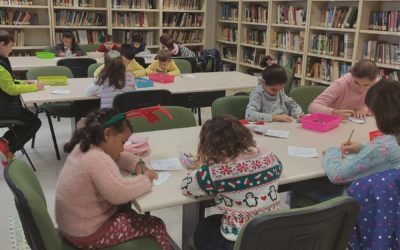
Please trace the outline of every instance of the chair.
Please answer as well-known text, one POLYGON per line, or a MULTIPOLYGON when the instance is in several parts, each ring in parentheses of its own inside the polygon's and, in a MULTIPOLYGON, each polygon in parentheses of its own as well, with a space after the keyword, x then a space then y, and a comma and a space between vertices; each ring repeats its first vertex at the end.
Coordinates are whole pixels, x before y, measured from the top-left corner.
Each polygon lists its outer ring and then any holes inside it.
POLYGON ((193 68, 190 62, 184 59, 179 59, 173 58, 173 59, 177 66, 183 74, 188 73, 193 73, 193 68))
POLYGON ((38 67, 32 68, 28 70, 26 76, 28 80, 37 80, 38 75, 39 76, 66 76, 69 78, 73 78, 73 76, 72 72, 68 67, 62 66, 44 66, 42 67, 38 67))
POLYGON ((201 67, 198 67, 198 62, 196 58, 194 57, 174 57, 173 55, 172 59, 175 60, 175 59, 184 60, 188 61, 191 65, 192 69, 192 72, 190 73, 195 73, 199 71, 200 71, 201 67))
POLYGON ((118 95, 114 97, 113 104, 113 108, 121 112, 125 112, 133 109, 137 109, 159 105, 170 105, 172 102, 172 97, 171 93, 167 90, 146 90, 144 91, 136 91, 126 92, 118 95))
POLYGON ((87 72, 88 77, 94 77, 94 73, 97 69, 98 68, 102 65, 104 64, 102 63, 93 63, 95 64, 91 64, 88 68, 88 74, 87 72))
POLYGON ((284 69, 286 73, 287 77, 287 79, 288 79, 286 84, 285 85, 284 91, 286 95, 289 95, 292 88, 293 83, 294 73, 293 69, 287 66, 284 66, 284 69))
POLYGON ((145 63, 145 59, 142 57, 141 57, 138 56, 134 58, 136 62, 144 68, 146 69, 148 65, 145 63))
POLYGON ((98 44, 82 44, 84 45, 80 45, 80 47, 85 53, 90 52, 95 52, 100 45, 98 44))
MULTIPOLYGON (((4 169, 4 175, 6 182, 13 194, 16 206, 21 222, 27 242, 32 250, 79 250, 65 241, 57 231, 51 219, 47 208, 46 199, 40 184, 35 174, 27 165, 24 161, 19 160, 15 160, 10 163, 9 167, 4 169)), ((145 238, 139 238, 110 247, 104 249, 108 250, 146 249, 162 249, 155 239, 147 237, 145 238)))
POLYGON ((212 117, 223 115, 230 115, 238 119, 245 119, 245 114, 247 105, 249 102, 249 96, 228 96, 217 99, 213 102, 211 107, 212 117))
POLYGON ((64 58, 57 61, 57 66, 65 66, 69 68, 73 73, 74 78, 83 78, 88 77, 88 69, 90 65, 97 63, 98 62, 94 59, 90 58, 64 58))
POLYGON ((325 86, 300 86, 302 87, 297 87, 292 89, 290 92, 289 96, 295 100, 301 107, 302 108, 304 113, 308 113, 308 108, 312 101, 324 91, 327 87, 325 86))
POLYGON ((164 114, 160 112, 156 112, 160 119, 160 122, 155 124, 151 124, 143 117, 138 117, 130 118, 129 120, 132 126, 135 133, 162 130, 179 128, 192 127, 196 126, 196 122, 193 113, 188 109, 183 107, 175 106, 161 106, 166 109, 172 114, 173 120, 171 120, 164 114))

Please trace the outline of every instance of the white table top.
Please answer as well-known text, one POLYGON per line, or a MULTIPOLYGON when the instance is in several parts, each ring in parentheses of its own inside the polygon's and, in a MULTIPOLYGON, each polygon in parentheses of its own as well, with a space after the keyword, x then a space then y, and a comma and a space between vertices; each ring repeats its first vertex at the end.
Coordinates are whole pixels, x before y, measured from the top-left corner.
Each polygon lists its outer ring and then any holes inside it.
MULTIPOLYGON (((62 57, 56 57, 52 59, 41 59, 35 56, 28 56, 24 57, 9 57, 10 63, 13 70, 16 71, 28 70, 35 67, 52 66, 56 66, 58 60, 62 59, 62 57)), ((104 60, 103 57, 99 57, 101 58, 92 58, 94 59, 99 63, 103 63, 104 60)), ((80 58, 90 58, 87 56, 80 56, 82 57, 77 57, 80 58)))
MULTIPOLYGON (((190 93, 206 91, 228 90, 232 89, 251 88, 255 87, 257 83, 257 77, 238 72, 213 72, 211 73, 205 73, 185 74, 175 78, 174 83, 166 84, 155 83, 155 86, 150 88, 140 88, 136 90, 167 89, 173 94, 184 93, 190 93)), ((68 86, 48 86, 45 90, 31 93, 26 93, 21 95, 23 100, 26 104, 50 102, 54 102, 80 100, 98 99, 98 96, 88 97, 85 94, 85 90, 88 85, 93 82, 94 78, 70 78, 68 86), (53 90, 71 90, 71 93, 66 95, 57 95, 49 93, 53 90)))
MULTIPOLYGON (((369 132, 377 129, 374 118, 368 118, 366 124, 362 125, 353 124, 346 121, 342 122, 339 127, 325 133, 321 133, 303 129, 299 123, 270 123, 266 125, 272 129, 285 130, 290 131, 289 139, 283 139, 268 137, 260 135, 254 135, 258 146, 267 148, 276 154, 283 164, 283 171, 278 184, 286 184, 325 176, 322 167, 322 152, 331 146, 340 146, 341 143, 347 140, 353 128, 356 130, 351 140, 364 143, 369 141, 369 132), (319 156, 318 158, 304 158, 288 156, 288 146, 308 147, 317 149, 319 156)), ((195 152, 200 127, 189 128, 140 133, 140 135, 150 137, 151 152, 146 159, 164 159, 179 156, 179 148, 183 148, 188 152, 195 152)), ((197 200, 182 195, 180 187, 185 171, 181 171, 169 171, 173 174, 168 180, 159 186, 153 186, 153 190, 149 193, 144 195, 133 201, 133 203, 138 210, 142 212, 156 210, 173 206, 191 203, 197 200)))

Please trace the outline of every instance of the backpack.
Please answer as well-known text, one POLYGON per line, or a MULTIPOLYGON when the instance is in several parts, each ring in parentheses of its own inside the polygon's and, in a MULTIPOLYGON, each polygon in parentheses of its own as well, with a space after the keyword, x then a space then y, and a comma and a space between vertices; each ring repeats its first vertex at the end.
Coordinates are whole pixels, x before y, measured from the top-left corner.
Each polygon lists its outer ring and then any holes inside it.
POLYGON ((220 52, 216 49, 204 49, 201 51, 200 60, 201 61, 203 66, 202 67, 204 72, 215 72, 222 71, 222 65, 220 52), (212 63, 212 65, 211 69, 207 69, 207 65, 211 64, 209 63, 212 63))

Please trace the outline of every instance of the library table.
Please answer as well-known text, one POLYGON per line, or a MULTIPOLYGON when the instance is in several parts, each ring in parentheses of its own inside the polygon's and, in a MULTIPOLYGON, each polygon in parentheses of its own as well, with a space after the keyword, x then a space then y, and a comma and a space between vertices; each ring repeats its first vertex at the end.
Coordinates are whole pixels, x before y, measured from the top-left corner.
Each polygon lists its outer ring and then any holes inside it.
MULTIPOLYGON (((256 141, 258 146, 267 148, 276 154, 283 164, 283 173, 278 181, 280 190, 286 186, 296 182, 319 178, 325 176, 322 166, 322 159, 323 151, 332 146, 340 146, 341 143, 347 140, 353 128, 355 129, 352 140, 364 143, 369 141, 369 132, 377 129, 374 118, 369 117, 366 124, 361 125, 343 121, 339 127, 327 132, 323 133, 302 129, 300 123, 268 123, 267 127, 273 129, 290 131, 289 139, 283 139, 268 137, 260 135, 254 135, 256 141), (318 149, 319 158, 301 158, 288 156, 288 146, 307 147, 318 149)), ((185 170, 169 172, 173 175, 167 181, 158 186, 154 186, 151 192, 141 196, 133 201, 135 208, 141 212, 147 212, 175 206, 183 205, 183 214, 182 243, 183 249, 187 249, 187 240, 193 233, 196 226, 204 213, 201 204, 212 197, 206 197, 199 201, 185 196, 181 193, 181 182, 185 174, 185 170)), ((151 152, 145 159, 158 160, 174 157, 178 157, 179 150, 183 148, 189 152, 196 152, 196 148, 200 127, 187 128, 141 133, 139 135, 149 137, 149 142, 151 146, 151 152)))
MULTIPOLYGON (((13 71, 25 71, 35 67, 52 66, 56 66, 58 60, 62 59, 62 57, 56 57, 52 59, 41 59, 35 56, 26 56, 24 57, 9 57, 9 58, 13 71)), ((104 60, 103 57, 99 57, 101 58, 92 58, 94 59, 99 63, 103 63, 104 60)), ((87 56, 79 56, 81 57, 76 57, 79 58, 91 58, 87 56)))

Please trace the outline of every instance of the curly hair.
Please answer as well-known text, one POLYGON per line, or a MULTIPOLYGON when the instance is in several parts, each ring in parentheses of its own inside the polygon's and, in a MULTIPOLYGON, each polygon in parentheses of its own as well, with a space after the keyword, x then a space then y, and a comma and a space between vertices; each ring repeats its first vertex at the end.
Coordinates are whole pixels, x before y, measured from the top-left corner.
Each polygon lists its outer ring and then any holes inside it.
POLYGON ((217 116, 205 122, 200 133, 200 140, 198 145, 197 160, 203 164, 209 165, 219 163, 236 158, 241 154, 251 152, 254 147, 256 147, 256 143, 250 131, 236 119, 230 116, 217 116))
MULTIPOLYGON (((105 127, 102 127, 104 123, 118 113, 115 109, 109 108, 104 108, 95 111, 86 116, 84 126, 76 130, 73 134, 69 142, 64 145, 64 150, 66 153, 70 153, 76 145, 80 143, 80 150, 83 152, 87 152, 92 144, 97 146, 104 141, 104 133, 105 127)), ((122 119, 124 120, 119 121, 112 125, 107 127, 112 129, 118 133, 123 133, 127 127, 132 133, 132 127, 127 119, 122 119)))
POLYGON ((125 87, 126 81, 126 67, 121 56, 117 56, 119 57, 109 58, 105 58, 105 64, 104 68, 100 73, 96 81, 96 85, 103 85, 106 80, 110 81, 109 82, 109 86, 115 86, 116 89, 121 89, 125 87))

